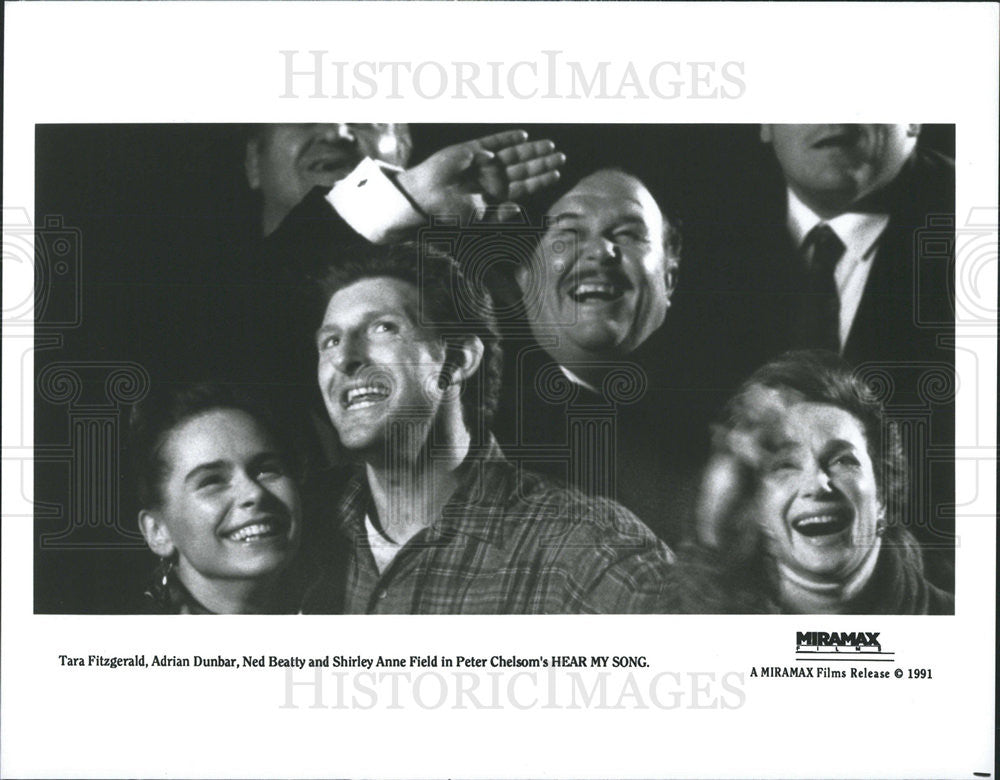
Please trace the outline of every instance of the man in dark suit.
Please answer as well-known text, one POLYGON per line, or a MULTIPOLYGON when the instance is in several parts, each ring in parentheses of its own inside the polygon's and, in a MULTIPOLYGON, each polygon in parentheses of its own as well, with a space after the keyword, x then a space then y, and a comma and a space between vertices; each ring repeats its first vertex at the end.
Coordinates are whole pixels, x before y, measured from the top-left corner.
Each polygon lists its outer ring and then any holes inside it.
POLYGON ((314 187, 330 188, 348 176, 366 157, 398 172, 407 166, 413 148, 408 125, 388 123, 314 123, 310 124, 262 124, 253 126, 247 140, 244 165, 248 184, 260 197, 260 219, 263 236, 271 234, 294 207, 299 204, 314 187))
POLYGON ((932 227, 927 218, 954 213, 954 165, 950 159, 916 147, 921 125, 763 125, 760 138, 772 146, 787 186, 785 231, 800 262, 793 280, 801 286, 800 306, 790 306, 790 340, 793 345, 829 348, 857 364, 870 360, 936 358, 941 326, 952 319, 950 265, 919 255, 919 229, 932 227))

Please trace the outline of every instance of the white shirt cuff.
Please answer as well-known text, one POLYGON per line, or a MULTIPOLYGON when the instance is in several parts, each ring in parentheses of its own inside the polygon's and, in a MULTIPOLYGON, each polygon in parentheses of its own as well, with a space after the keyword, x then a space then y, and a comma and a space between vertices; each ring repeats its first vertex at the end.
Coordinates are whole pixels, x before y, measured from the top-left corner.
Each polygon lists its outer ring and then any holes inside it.
POLYGON ((385 243, 398 237, 404 230, 422 225, 425 219, 389 178, 385 170, 395 170, 394 166, 389 166, 366 157, 347 177, 337 183, 325 198, 346 222, 358 233, 375 244, 385 243))

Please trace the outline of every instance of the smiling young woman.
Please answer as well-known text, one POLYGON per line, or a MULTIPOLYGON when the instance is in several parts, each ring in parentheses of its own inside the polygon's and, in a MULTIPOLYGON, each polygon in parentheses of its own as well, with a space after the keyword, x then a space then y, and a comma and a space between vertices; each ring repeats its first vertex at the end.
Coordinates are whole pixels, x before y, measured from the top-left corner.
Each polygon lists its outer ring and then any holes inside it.
POLYGON ((144 595, 144 611, 181 614, 285 612, 280 578, 297 550, 301 532, 301 506, 293 457, 265 416, 217 385, 196 385, 151 396, 133 411, 131 441, 140 506, 139 524, 148 546, 161 559, 155 579, 144 595))

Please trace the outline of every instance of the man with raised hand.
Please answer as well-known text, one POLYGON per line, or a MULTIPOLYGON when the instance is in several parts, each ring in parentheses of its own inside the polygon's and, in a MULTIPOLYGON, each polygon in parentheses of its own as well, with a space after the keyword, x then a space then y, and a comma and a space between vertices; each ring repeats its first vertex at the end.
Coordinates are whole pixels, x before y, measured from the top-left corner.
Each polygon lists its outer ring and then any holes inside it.
MULTIPOLYGON (((531 141, 523 130, 503 131, 442 149, 406 171, 367 155, 351 168, 358 154, 380 154, 402 162, 408 158, 409 135, 404 126, 365 135, 358 126, 348 126, 356 141, 339 143, 301 140, 287 125, 269 132, 275 137, 265 146, 263 138, 247 147, 247 179, 261 188, 264 204, 265 232, 272 228, 255 260, 244 273, 233 315, 227 322, 233 348, 225 356, 240 379, 265 383, 296 408, 315 407, 314 362, 309 333, 315 326, 303 316, 307 289, 326 264, 372 246, 411 238, 434 217, 451 217, 464 225, 488 206, 522 199, 557 181, 564 158, 549 140, 531 141), (299 153, 276 154, 275 147, 286 135, 300 139, 299 153), (273 227, 278 216, 308 186, 308 193, 273 227)), ((318 420, 302 433, 303 445, 322 462, 338 459, 337 444, 318 420)))
MULTIPOLYGON (((508 130, 443 148, 418 164, 405 170, 367 156, 345 175, 346 165, 335 169, 329 177, 341 176, 331 184, 316 183, 298 205, 291 209, 276 228, 269 232, 267 259, 309 273, 316 258, 321 265, 329 260, 329 246, 354 247, 360 242, 385 244, 409 239, 434 216, 452 218, 465 225, 491 205, 520 201, 557 182, 564 157, 549 140, 530 140, 524 130, 508 130)), ((297 181, 317 181, 316 177, 298 176, 297 181)), ((312 156, 304 155, 306 169, 312 156)))
POLYGON ((256 124, 250 128, 246 144, 244 164, 248 186, 259 195, 261 232, 266 236, 273 232, 292 209, 299 204, 314 187, 331 188, 366 159, 373 160, 390 169, 400 171, 408 164, 412 148, 409 125, 388 123, 335 123, 283 124, 256 124))

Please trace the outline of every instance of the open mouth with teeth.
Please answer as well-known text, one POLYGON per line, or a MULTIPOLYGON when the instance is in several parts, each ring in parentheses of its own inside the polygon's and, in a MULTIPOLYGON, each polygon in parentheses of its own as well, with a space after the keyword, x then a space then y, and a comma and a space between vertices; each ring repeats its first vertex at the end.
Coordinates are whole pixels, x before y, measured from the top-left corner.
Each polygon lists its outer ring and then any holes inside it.
POLYGON ((618 300, 623 297, 626 291, 625 286, 619 282, 609 281, 587 281, 576 285, 569 290, 569 297, 577 303, 604 302, 610 302, 618 300))
POLYGON ((798 518, 792 521, 792 528, 800 535, 813 539, 818 539, 839 534, 849 529, 851 524, 851 518, 849 513, 840 511, 834 511, 821 514, 816 514, 798 518))
POLYGON ((387 399, 390 393, 388 387, 380 384, 371 384, 347 389, 341 395, 341 404, 344 409, 359 409, 369 407, 387 399))
POLYGON ((227 540, 239 543, 247 544, 279 538, 284 538, 287 534, 290 523, 287 519, 279 516, 271 515, 263 518, 257 519, 249 524, 240 527, 223 535, 227 540))

